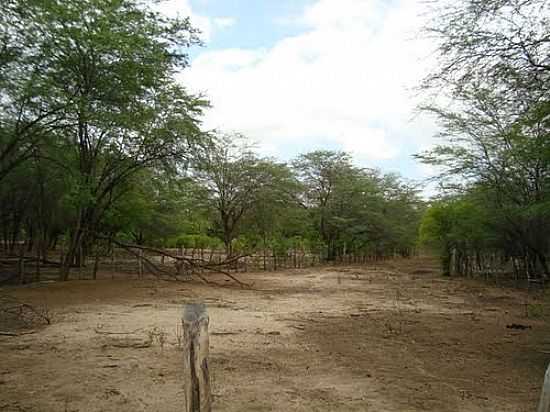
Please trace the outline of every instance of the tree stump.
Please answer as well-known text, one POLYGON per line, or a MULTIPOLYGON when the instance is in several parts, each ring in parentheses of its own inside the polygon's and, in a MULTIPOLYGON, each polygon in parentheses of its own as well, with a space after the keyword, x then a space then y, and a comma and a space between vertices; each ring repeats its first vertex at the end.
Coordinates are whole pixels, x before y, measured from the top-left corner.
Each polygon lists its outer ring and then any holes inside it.
POLYGON ((184 304, 182 319, 184 368, 185 412, 211 412, 211 404, 210 383, 208 365, 209 341, 208 329, 209 319, 205 304, 184 304))

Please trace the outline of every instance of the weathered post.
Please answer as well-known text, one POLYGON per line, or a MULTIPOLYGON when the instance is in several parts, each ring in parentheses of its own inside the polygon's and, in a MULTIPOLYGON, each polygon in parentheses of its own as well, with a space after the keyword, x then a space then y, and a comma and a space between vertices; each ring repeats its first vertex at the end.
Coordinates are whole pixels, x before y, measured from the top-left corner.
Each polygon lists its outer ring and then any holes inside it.
POLYGON ((80 244, 78 251, 78 271, 79 275, 78 276, 79 280, 82 280, 83 261, 82 260, 83 255, 82 250, 82 245, 80 244))
POLYGON ((40 282, 41 278, 41 272, 40 268, 41 258, 41 243, 39 240, 36 253, 37 254, 36 261, 36 281, 40 282))
POLYGON ((20 247, 19 254, 18 266, 19 283, 22 284, 25 282, 25 261, 24 257, 25 247, 24 245, 20 247))
POLYGON ((138 278, 141 279, 143 278, 143 260, 144 254, 143 250, 139 250, 138 263, 138 278))
POLYGON ((550 412, 550 365, 549 365, 545 374, 544 382, 543 384, 542 391, 537 412, 550 412))
POLYGON ((211 405, 210 382, 208 366, 209 340, 208 329, 209 319, 205 304, 185 304, 183 310, 182 321, 183 341, 184 373, 185 407, 185 412, 211 412, 211 405))
POLYGON ((93 280, 95 280, 97 279, 97 275, 99 263, 99 253, 96 253, 95 259, 94 262, 93 272, 92 276, 93 280))

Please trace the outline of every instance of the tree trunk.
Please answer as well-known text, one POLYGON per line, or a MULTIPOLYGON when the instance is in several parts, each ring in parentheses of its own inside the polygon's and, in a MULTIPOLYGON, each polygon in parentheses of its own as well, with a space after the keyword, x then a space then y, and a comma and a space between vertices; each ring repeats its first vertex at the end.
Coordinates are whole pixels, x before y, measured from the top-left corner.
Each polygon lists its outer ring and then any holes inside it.
POLYGON ((70 269, 75 263, 80 250, 81 250, 81 244, 83 235, 82 230, 78 229, 72 237, 71 241, 64 257, 60 269, 60 281, 68 281, 70 273, 70 269))
POLYGON ((451 247, 447 245, 444 250, 443 252, 443 256, 441 258, 443 276, 451 276, 452 253, 452 251, 451 247))

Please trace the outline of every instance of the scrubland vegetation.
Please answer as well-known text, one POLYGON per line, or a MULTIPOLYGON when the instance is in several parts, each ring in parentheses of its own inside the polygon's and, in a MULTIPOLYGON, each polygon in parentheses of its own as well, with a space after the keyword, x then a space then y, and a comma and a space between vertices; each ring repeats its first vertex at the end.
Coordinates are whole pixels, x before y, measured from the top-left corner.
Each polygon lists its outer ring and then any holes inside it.
POLYGON ((180 369, 181 331, 178 317, 182 302, 200 301, 207 303, 211 319, 211 366, 215 409, 227 411, 257 410, 498 411, 534 410, 548 356, 548 298, 544 287, 550 275, 550 4, 545 0, 433 0, 423 35, 434 41, 438 63, 418 87, 425 99, 418 111, 436 118, 440 127, 439 143, 414 157, 433 169, 438 190, 432 197, 422 183, 354 161, 352 153, 319 149, 300 154, 288 161, 260 155, 251 139, 237 131, 207 130, 201 121, 209 106, 208 96, 193 95, 175 76, 189 66, 189 49, 201 45, 200 34, 186 17, 171 18, 156 12, 153 3, 134 0, 5 0, 0 2, 0 360, 0 410, 18 411, 182 410, 180 369), (138 279, 101 264, 123 250, 139 263, 138 279), (264 257, 263 271, 244 273, 240 264, 252 256, 264 257), (277 258, 294 258, 293 271, 277 267, 277 258), (296 263, 297 253, 316 267, 296 263), (83 266, 94 275, 81 282, 83 266))

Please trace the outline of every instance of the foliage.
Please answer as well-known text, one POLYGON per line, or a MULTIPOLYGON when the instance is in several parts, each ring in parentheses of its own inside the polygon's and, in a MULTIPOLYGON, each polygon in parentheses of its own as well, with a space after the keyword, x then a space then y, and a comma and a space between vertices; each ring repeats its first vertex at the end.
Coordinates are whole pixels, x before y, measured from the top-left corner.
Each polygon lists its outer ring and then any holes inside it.
POLYGON ((358 168, 352 164, 350 156, 344 152, 315 151, 298 157, 293 163, 294 169, 304 188, 301 198, 304 206, 308 209, 313 226, 319 240, 327 246, 327 258, 332 259, 337 255, 348 252, 381 254, 398 252, 404 255, 409 254, 415 243, 418 222, 420 217, 419 209, 421 203, 417 192, 395 175, 382 175, 376 170, 358 168))
MULTIPOLYGON (((550 142, 550 40, 548 33, 550 4, 543 0, 495 0, 485 1, 464 0, 457 2, 439 1, 434 20, 426 30, 439 42, 440 67, 427 77, 423 85, 424 90, 437 91, 440 98, 426 103, 421 109, 436 116, 442 126, 444 143, 418 156, 421 161, 443 168, 440 180, 444 188, 460 195, 467 204, 473 195, 483 210, 491 212, 479 215, 479 209, 468 210, 459 217, 467 228, 470 220, 491 227, 499 241, 498 247, 503 255, 521 258, 527 271, 550 276, 546 258, 550 245, 547 234, 550 229, 548 214, 550 203, 550 164, 548 155, 550 142)), ((467 242, 470 232, 465 230, 455 235, 467 242)), ((437 214, 436 208, 428 213, 437 214)))
POLYGON ((116 238, 135 244, 200 250, 225 248, 227 254, 264 252, 282 257, 293 252, 322 254, 328 259, 351 253, 386 255, 397 253, 408 256, 414 248, 423 203, 413 185, 397 176, 355 166, 349 154, 329 151, 314 151, 299 156, 289 164, 258 155, 242 135, 201 131, 200 117, 209 104, 199 96, 190 95, 174 76, 188 66, 187 48, 198 43, 197 32, 186 18, 168 18, 153 11, 148 3, 137 0, 7 0, 0 2, 0 234, 5 253, 15 254, 24 247, 45 259, 50 252, 62 249, 60 279, 67 280, 70 270, 88 255, 106 252, 116 238))

